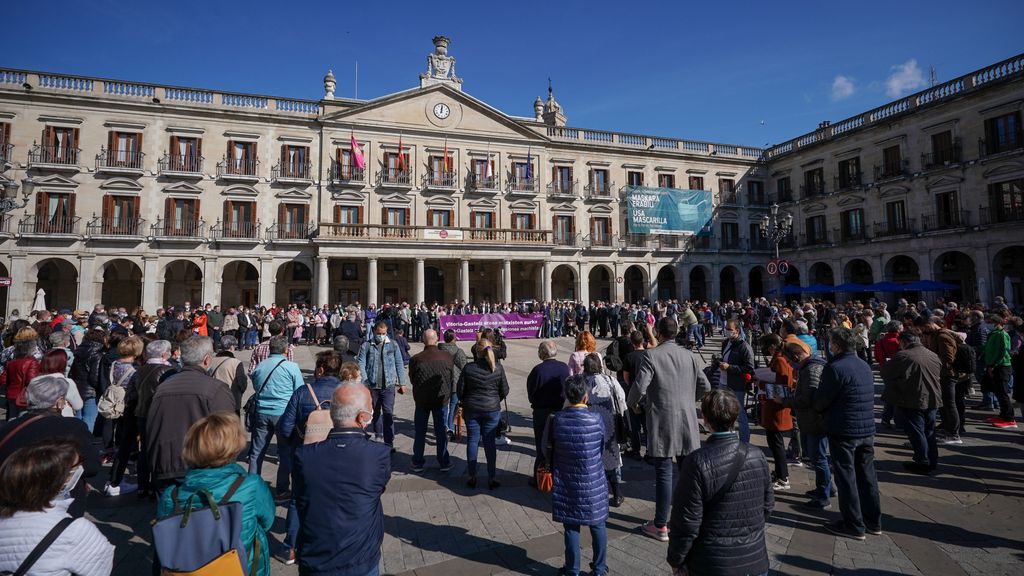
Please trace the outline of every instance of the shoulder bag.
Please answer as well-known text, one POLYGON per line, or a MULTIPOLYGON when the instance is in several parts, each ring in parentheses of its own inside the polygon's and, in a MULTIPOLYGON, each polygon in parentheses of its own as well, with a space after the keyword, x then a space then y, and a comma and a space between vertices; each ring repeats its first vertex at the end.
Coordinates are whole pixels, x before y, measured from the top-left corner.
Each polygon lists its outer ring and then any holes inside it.
POLYGON ((329 409, 324 409, 310 384, 306 382, 306 386, 312 398, 315 405, 314 409, 307 417, 305 424, 305 431, 303 435, 303 444, 310 444, 326 440, 333 427, 329 409))
POLYGON ((271 377, 276 370, 286 359, 282 359, 268 374, 260 388, 248 399, 243 407, 244 417, 247 430, 252 431, 255 427, 255 419, 258 407, 258 398, 268 383, 271 377))

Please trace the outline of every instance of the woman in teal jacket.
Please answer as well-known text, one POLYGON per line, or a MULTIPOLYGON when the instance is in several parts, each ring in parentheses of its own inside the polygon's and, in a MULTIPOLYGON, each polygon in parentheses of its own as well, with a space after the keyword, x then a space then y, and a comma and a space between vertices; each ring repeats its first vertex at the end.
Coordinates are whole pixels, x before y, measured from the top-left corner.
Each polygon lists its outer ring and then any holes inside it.
MULTIPOLYGON (((246 476, 229 501, 242 504, 243 516, 240 539, 247 549, 250 567, 255 563, 257 576, 266 576, 270 574, 269 559, 271 555, 266 534, 274 521, 276 508, 271 492, 265 482, 258 475, 248 475, 245 469, 235 462, 246 445, 246 439, 238 415, 227 412, 218 412, 197 421, 189 430, 186 436, 183 451, 183 460, 189 467, 183 483, 178 489, 178 500, 182 504, 201 489, 208 490, 215 499, 221 499, 239 476, 246 476)), ((162 518, 173 513, 172 487, 164 491, 158 504, 157 517, 162 518)), ((194 505, 198 507, 198 496, 194 505)))

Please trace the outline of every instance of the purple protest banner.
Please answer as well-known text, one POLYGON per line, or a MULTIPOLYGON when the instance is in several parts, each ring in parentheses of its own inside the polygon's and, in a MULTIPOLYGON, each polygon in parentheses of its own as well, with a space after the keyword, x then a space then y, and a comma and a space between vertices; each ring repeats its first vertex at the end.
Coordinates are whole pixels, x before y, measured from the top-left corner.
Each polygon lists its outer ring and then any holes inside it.
POLYGON ((451 329, 455 331, 459 340, 464 341, 474 341, 478 330, 482 328, 500 329, 502 336, 506 339, 518 339, 539 338, 543 321, 542 313, 514 314, 479 314, 447 315, 438 317, 439 327, 442 333, 446 330, 451 329))

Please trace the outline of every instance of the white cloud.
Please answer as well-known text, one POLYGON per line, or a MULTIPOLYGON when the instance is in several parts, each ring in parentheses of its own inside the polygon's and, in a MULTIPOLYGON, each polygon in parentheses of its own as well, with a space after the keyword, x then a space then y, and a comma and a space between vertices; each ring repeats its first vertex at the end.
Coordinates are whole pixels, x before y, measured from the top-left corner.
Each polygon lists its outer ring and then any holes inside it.
POLYGON ((853 79, 843 75, 837 75, 834 79, 832 84, 831 95, 833 101, 843 100, 852 96, 855 90, 853 79))
POLYGON ((904 63, 892 66, 892 74, 886 79, 886 94, 892 98, 897 98, 906 93, 925 87, 926 83, 922 70, 918 67, 916 59, 910 59, 904 63))

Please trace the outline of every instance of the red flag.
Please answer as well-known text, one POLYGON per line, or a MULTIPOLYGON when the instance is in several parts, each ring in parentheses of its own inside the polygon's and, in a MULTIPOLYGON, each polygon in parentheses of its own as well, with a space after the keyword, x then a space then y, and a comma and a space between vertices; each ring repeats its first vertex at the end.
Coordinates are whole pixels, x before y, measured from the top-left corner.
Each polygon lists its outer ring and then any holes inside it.
POLYGON ((351 134, 351 140, 352 156, 356 166, 360 169, 363 169, 365 165, 364 155, 359 145, 354 137, 354 131, 351 134))
POLYGON ((400 133, 400 138, 398 146, 398 157, 397 170, 400 172, 405 170, 404 156, 402 152, 403 148, 402 143, 402 136, 400 133))
POLYGON ((444 164, 443 164, 445 172, 451 172, 451 166, 448 151, 447 145, 447 141, 445 138, 444 147, 444 164))

